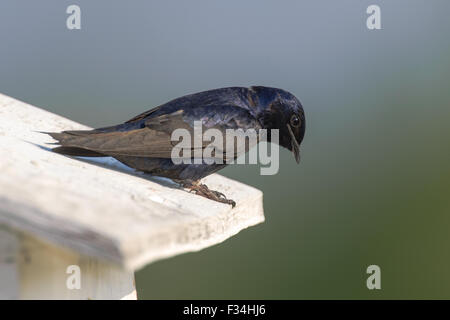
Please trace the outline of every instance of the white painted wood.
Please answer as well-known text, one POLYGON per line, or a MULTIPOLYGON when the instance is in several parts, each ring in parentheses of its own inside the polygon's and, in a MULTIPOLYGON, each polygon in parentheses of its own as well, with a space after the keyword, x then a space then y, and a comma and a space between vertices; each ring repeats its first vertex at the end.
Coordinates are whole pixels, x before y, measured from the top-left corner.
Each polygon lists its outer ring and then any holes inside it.
POLYGON ((19 242, 16 234, 4 228, 0 227, 0 300, 4 300, 19 299, 19 278, 18 271, 19 273, 18 262, 19 242))
MULTIPOLYGON (((50 243, 72 249, 73 253, 68 253, 62 258, 52 250, 40 250, 40 256, 31 255, 38 264, 51 260, 52 270, 79 256, 89 256, 95 258, 95 264, 100 259, 112 262, 129 270, 135 270, 153 261, 189 251, 196 251, 223 241, 245 228, 264 221, 261 191, 216 174, 207 177, 204 181, 211 189, 220 191, 238 203, 235 208, 194 195, 180 189, 166 180, 152 178, 124 166, 110 158, 93 161, 71 158, 50 152, 46 143, 54 140, 38 131, 56 131, 88 128, 67 119, 0 94, 0 223, 50 243)), ((31 274, 23 270, 22 275, 31 274)))
POLYGON ((19 258, 19 266, 20 292, 19 299, 87 299, 91 300, 108 299, 137 299, 136 294, 133 271, 123 269, 117 265, 87 256, 81 255, 73 251, 64 249, 42 242, 35 238, 22 235, 19 258), (75 288, 67 285, 68 279, 75 274, 68 266, 75 266, 79 268, 80 288, 75 288))
POLYGON ((116 265, 87 256, 81 255, 73 251, 65 249, 46 243, 27 235, 17 233, 3 228, 0 232, 0 299, 7 299, 118 299, 137 299, 133 271, 125 270, 116 265), (73 275, 73 271, 67 273, 69 266, 78 266, 80 287, 67 286, 67 282, 73 275))

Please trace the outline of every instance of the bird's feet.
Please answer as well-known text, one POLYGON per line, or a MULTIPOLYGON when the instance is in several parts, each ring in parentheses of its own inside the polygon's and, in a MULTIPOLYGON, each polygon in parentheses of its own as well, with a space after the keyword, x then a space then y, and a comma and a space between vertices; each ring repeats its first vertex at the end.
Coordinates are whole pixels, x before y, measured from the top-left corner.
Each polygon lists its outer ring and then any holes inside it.
POLYGON ((233 209, 236 205, 235 201, 226 198, 226 196, 222 193, 217 191, 211 190, 204 184, 202 184, 198 181, 193 181, 195 182, 183 182, 182 185, 185 188, 189 189, 189 192, 192 192, 196 194, 217 202, 228 204, 232 206, 233 209))

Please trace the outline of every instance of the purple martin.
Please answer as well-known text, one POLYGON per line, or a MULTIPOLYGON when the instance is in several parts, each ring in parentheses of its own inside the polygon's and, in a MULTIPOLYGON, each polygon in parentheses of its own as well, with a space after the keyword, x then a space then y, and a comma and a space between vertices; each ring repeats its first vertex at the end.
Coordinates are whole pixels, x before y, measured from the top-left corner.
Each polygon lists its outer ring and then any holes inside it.
MULTIPOLYGON (((72 156, 95 157, 112 157, 130 167, 152 175, 169 178, 199 195, 220 202, 235 205, 234 201, 226 198, 222 193, 210 190, 207 186, 198 182, 203 178, 225 167, 228 163, 187 163, 175 164, 172 160, 171 156, 174 143, 171 139, 172 132, 176 129, 184 128, 190 132, 194 131, 194 121, 201 121, 204 128, 215 128, 224 133, 228 129, 256 130, 267 129, 267 141, 271 141, 270 129, 279 129, 279 145, 293 152, 297 163, 301 160, 299 147, 305 133, 305 115, 300 101, 293 94, 281 89, 259 86, 247 87, 230 87, 211 90, 188 95, 175 99, 136 116, 122 124, 90 130, 66 131, 58 133, 48 133, 61 145, 52 150, 58 153, 72 156)), ((202 144, 202 148, 207 146, 202 144)))

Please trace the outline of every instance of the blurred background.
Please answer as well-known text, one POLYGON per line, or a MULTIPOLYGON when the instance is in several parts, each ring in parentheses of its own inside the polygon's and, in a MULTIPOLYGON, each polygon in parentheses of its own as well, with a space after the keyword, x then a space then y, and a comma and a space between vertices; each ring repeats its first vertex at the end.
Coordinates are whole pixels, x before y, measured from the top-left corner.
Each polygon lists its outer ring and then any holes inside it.
POLYGON ((182 95, 219 87, 261 85, 283 88, 297 96, 304 105, 307 123, 306 136, 301 148, 302 160, 298 166, 290 152, 282 149, 279 174, 272 176, 259 176, 259 166, 229 166, 222 173, 264 191, 265 223, 245 230, 223 243, 196 253, 185 254, 149 265, 135 275, 140 299, 221 299, 307 299, 450 298, 450 138, 450 2, 446 0, 403 0, 213 1, 209 0, 179 1, 34 1, 2 0, 0 4, 0 92, 93 127, 104 126, 124 121, 141 112, 182 95), (372 4, 380 5, 382 30, 368 30, 366 8, 372 4), (68 30, 66 8, 73 3, 81 7, 81 30, 68 30), (381 290, 368 290, 366 269, 371 263, 381 267, 381 290))

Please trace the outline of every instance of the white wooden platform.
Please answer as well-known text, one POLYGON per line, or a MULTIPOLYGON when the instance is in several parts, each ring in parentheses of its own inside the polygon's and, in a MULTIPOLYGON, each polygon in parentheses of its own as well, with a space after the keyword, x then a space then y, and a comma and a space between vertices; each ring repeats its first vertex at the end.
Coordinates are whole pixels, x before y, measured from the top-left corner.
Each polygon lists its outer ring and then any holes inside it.
POLYGON ((68 157, 50 152, 48 143, 53 141, 49 136, 38 132, 83 129, 87 127, 46 111, 0 94, 0 298, 135 298, 133 272, 151 262, 185 252, 196 251, 221 242, 248 227, 264 221, 261 191, 216 174, 203 179, 211 189, 218 190, 238 203, 235 208, 191 194, 179 188, 168 180, 154 178, 134 171, 110 158, 99 158, 95 160, 68 157), (86 276, 82 290, 68 290, 65 285, 67 264, 78 264, 86 276))

